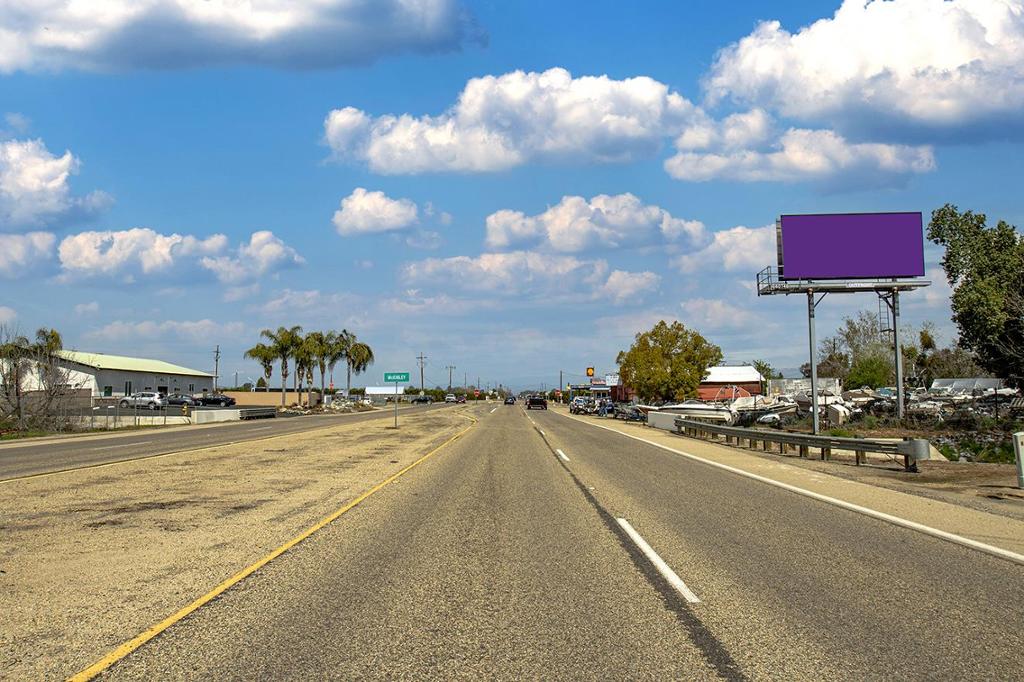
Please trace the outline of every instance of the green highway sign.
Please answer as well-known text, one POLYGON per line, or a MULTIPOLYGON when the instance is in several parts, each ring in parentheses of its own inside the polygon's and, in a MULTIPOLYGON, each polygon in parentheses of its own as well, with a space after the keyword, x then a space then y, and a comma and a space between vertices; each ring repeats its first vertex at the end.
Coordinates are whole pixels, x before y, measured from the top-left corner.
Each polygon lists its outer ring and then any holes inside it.
POLYGON ((410 373, 406 372, 403 373, 399 372, 394 372, 390 373, 384 373, 384 382, 408 382, 410 379, 410 373))

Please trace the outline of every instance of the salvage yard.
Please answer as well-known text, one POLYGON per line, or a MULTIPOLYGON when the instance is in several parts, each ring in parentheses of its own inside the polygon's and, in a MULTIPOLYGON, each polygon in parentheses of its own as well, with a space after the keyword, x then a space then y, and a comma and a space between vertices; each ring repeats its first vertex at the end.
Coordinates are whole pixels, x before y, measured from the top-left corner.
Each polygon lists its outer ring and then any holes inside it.
POLYGON ((65 678, 177 610, 458 433, 470 425, 469 410, 459 408, 404 415, 398 432, 385 420, 348 424, 251 442, 186 451, 157 458, 1 483, 0 491, 0 679, 65 678))

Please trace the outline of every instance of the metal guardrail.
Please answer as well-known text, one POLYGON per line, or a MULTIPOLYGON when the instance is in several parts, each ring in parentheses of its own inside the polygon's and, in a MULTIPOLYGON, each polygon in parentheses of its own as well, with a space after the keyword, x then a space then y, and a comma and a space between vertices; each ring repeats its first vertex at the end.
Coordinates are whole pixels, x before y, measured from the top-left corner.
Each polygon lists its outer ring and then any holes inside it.
POLYGON ((277 413, 277 409, 272 407, 255 407, 251 408, 238 408, 239 419, 243 420, 269 418, 276 418, 277 413))
POLYGON ((698 438, 724 436, 726 444, 742 445, 742 441, 746 441, 749 448, 756 449, 759 442, 764 451, 771 452, 771 445, 778 445, 778 453, 785 454, 792 448, 797 449, 800 457, 809 457, 811 448, 819 449, 821 460, 829 460, 833 449, 855 452, 855 463, 859 465, 865 462, 867 451, 903 457, 905 470, 916 471, 916 460, 929 458, 930 444, 926 439, 905 439, 901 441, 889 441, 766 431, 741 427, 723 426, 680 417, 674 420, 677 433, 698 438))

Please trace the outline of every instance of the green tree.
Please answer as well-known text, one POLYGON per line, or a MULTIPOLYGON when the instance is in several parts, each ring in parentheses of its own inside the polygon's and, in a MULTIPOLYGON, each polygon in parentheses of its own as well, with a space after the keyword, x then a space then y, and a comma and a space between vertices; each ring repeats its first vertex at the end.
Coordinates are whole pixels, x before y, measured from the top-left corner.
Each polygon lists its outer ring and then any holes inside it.
POLYGON ((867 355, 856 359, 852 364, 846 382, 846 387, 859 388, 865 386, 872 388, 877 388, 889 385, 893 363, 882 356, 876 355, 867 355))
POLYGON ((278 360, 280 356, 278 352, 274 347, 262 343, 258 343, 251 348, 245 351, 244 357, 255 361, 259 363, 264 373, 264 376, 257 385, 265 388, 269 388, 269 382, 272 375, 274 363, 278 360))
POLYGON ((709 368, 722 360, 721 348, 710 343, 697 331, 688 329, 681 322, 674 322, 670 325, 661 320, 651 330, 637 334, 631 348, 618 354, 617 361, 623 382, 634 389, 643 400, 681 400, 696 397, 699 384, 705 377, 709 368))
POLYGON ((942 264, 953 292, 951 296, 952 319, 958 328, 960 345, 976 354, 979 364, 988 371, 1017 385, 1024 385, 1024 239, 1010 223, 1000 220, 995 227, 987 227, 987 216, 969 211, 961 212, 951 203, 933 211, 928 230, 928 238, 945 249, 942 264))
POLYGON ((326 394, 326 377, 327 369, 335 339, 334 340, 335 333, 315 331, 308 334, 305 340, 309 348, 312 358, 312 364, 319 370, 321 381, 320 387, 322 396, 326 394))
POLYGON ((333 386, 334 383, 333 372, 336 365, 343 360, 347 362, 348 354, 355 340, 355 335, 344 329, 342 331, 334 333, 330 336, 330 345, 328 357, 328 367, 330 374, 330 381, 333 386))
POLYGON ((354 373, 358 375, 365 371, 375 360, 372 349, 366 344, 355 339, 355 335, 352 335, 353 342, 349 348, 347 354, 347 369, 348 367, 346 390, 348 393, 351 389, 351 375, 354 373))
POLYGON ((773 379, 782 379, 782 374, 774 369, 769 362, 762 360, 755 360, 752 364, 754 367, 762 377, 762 393, 767 394, 768 390, 768 382, 773 379))
POLYGON ((281 401, 283 407, 286 403, 287 380, 289 373, 289 362, 301 342, 301 327, 295 326, 288 328, 281 326, 277 330, 265 329, 261 332, 261 337, 267 339, 281 365, 281 389, 282 393, 281 401))

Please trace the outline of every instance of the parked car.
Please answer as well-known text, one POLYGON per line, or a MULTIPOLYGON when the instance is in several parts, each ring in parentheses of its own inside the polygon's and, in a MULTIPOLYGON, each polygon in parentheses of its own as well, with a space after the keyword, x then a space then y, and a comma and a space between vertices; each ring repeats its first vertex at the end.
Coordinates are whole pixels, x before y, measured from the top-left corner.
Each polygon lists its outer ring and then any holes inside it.
POLYGON ((203 406, 211 406, 228 407, 236 404, 236 400, 228 396, 221 394, 205 394, 196 398, 195 399, 197 404, 203 406))
POLYGON ((527 398, 525 409, 540 409, 547 410, 547 399, 541 396, 531 396, 527 398))
POLYGON ((432 403, 432 398, 429 396, 423 395, 425 396, 418 396, 414 397, 411 401, 412 404, 428 404, 428 405, 432 403))
POLYGON ((159 393, 155 392, 137 392, 123 398, 119 402, 120 407, 125 408, 131 407, 152 409, 154 410, 162 408, 167 405, 166 399, 159 393))
POLYGON ((457 403, 457 397, 453 394, 447 394, 445 398, 445 402, 448 403, 457 403))
POLYGON ((191 406, 195 406, 197 403, 196 399, 192 396, 185 394, 176 393, 166 396, 166 403, 170 406, 181 406, 186 405, 191 406))
POLYGON ((515 403, 515 398, 511 396, 509 396, 504 400, 504 404, 509 405, 514 405, 515 403))

